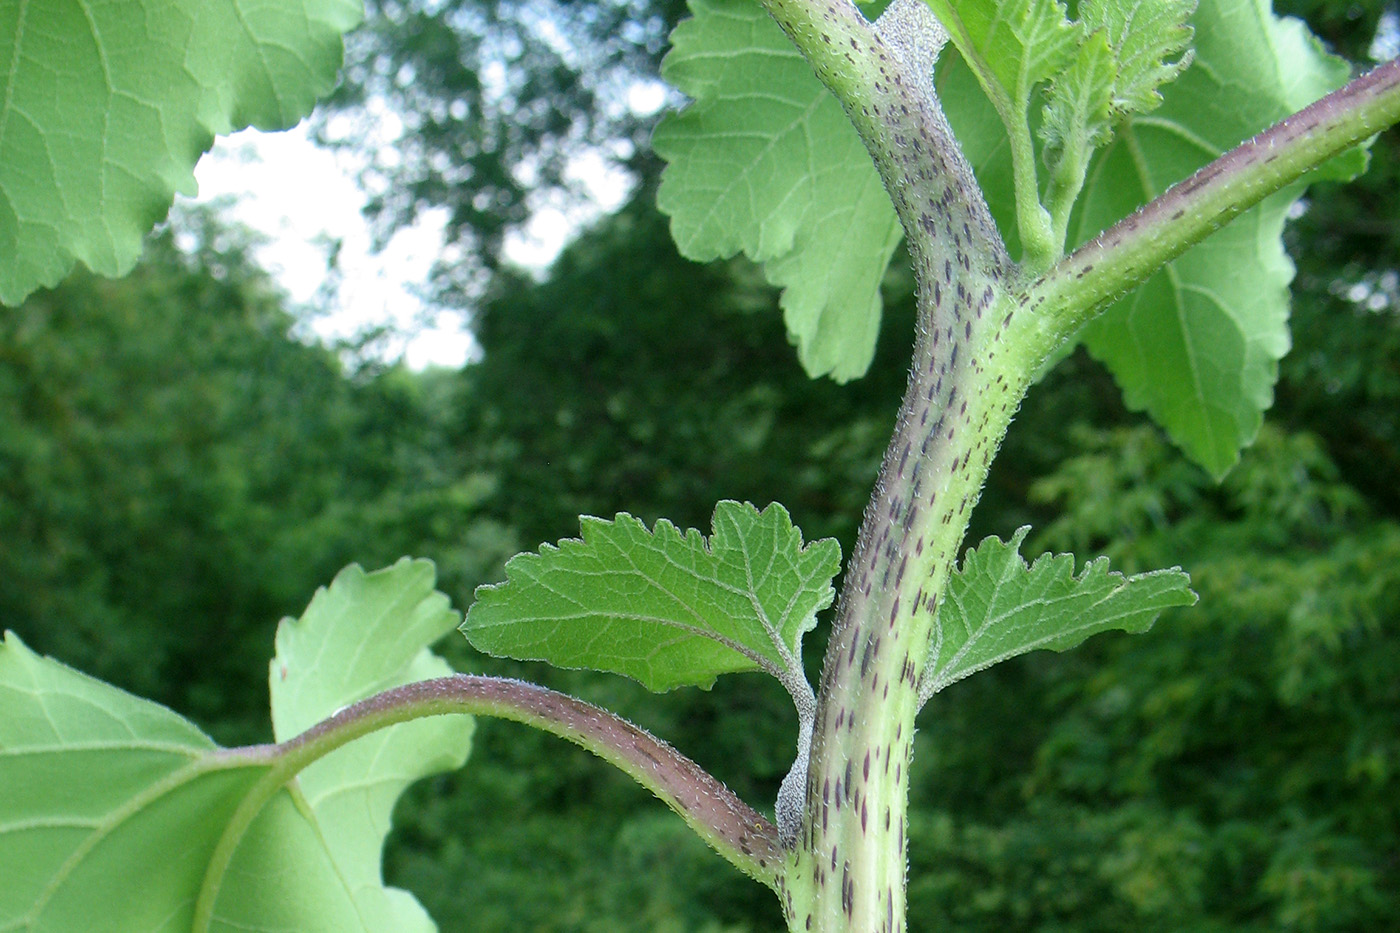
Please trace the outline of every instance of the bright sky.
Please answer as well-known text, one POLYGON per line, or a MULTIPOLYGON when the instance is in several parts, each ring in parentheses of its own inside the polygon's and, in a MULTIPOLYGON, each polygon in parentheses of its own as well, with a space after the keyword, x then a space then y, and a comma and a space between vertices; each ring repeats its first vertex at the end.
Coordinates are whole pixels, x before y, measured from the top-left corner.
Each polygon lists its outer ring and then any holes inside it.
MULTIPOLYGON (((369 226, 359 212, 365 200, 355 183, 353 167, 345 158, 315 146, 301 126, 282 133, 245 132, 221 139, 198 164, 199 202, 230 195, 236 200, 231 217, 271 238, 271 244, 256 257, 298 303, 309 303, 327 275, 330 241, 341 238, 340 268, 344 279, 333 308, 312 320, 312 330, 323 339, 343 338, 386 323, 403 336, 388 343, 387 356, 404 358, 410 367, 460 366, 474 355, 476 343, 454 314, 433 315, 412 289, 425 282, 441 243, 442 216, 431 216, 414 228, 399 232, 383 252, 372 254, 369 226)), ((506 257, 522 266, 538 270, 545 268, 581 224, 620 205, 628 193, 629 179, 594 153, 584 153, 570 166, 570 174, 585 182, 595 203, 591 210, 567 216, 555 207, 539 206, 525 234, 507 240, 506 257)), ((664 104, 665 88, 653 82, 636 85, 627 102, 638 112, 653 112, 664 104)))

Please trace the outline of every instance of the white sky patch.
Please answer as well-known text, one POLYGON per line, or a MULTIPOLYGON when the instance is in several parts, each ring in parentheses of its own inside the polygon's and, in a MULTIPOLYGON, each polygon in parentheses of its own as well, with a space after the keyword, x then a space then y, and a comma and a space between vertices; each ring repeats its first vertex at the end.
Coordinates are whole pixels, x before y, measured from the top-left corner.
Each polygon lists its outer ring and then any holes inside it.
POLYGON ((1376 34, 1368 51, 1371 58, 1375 61, 1384 62, 1396 57, 1400 52, 1400 11, 1392 8, 1383 12, 1378 21, 1376 34))
POLYGON ((545 203, 532 205, 532 215, 522 231, 509 233, 504 245, 504 255, 511 263, 541 272, 553 261, 579 228, 620 207, 631 191, 633 181, 629 174, 605 158, 599 151, 583 151, 571 162, 566 173, 567 180, 582 185, 589 199, 586 204, 569 208, 556 204, 545 203))
MULTIPOLYGON (((373 252, 369 226, 361 212, 365 198, 345 157, 315 145, 301 126, 277 134, 247 130, 221 139, 196 167, 200 201, 232 197, 229 217, 271 239, 254 257, 298 304, 312 306, 328 276, 332 242, 340 240, 340 285, 330 298, 334 305, 308 318, 312 336, 328 341, 350 338, 384 326, 391 332, 377 343, 377 354, 391 360, 401 358, 415 370, 434 365, 458 368, 479 354, 478 344, 455 313, 435 313, 415 290, 427 282, 435 259, 443 253, 444 210, 425 211, 414 226, 398 231, 382 251, 373 252)), ((509 235, 504 249, 508 261, 541 273, 582 226, 619 207, 631 191, 632 178, 597 151, 585 151, 571 163, 567 176, 582 187, 591 200, 581 208, 539 203, 524 230, 509 235)), ((654 98, 664 103, 664 85, 658 94, 647 85, 638 85, 639 104, 650 106, 654 98)))
POLYGON ((657 80, 636 81, 629 87, 627 95, 627 106, 634 113, 640 116, 649 116, 661 110, 672 98, 674 93, 664 82, 657 80))
POLYGON ((315 145, 301 126, 279 134, 246 131, 221 139, 196 168, 200 201, 228 195, 234 199, 231 218, 268 236, 271 241, 255 257, 297 303, 309 306, 328 277, 331 243, 339 238, 341 282, 334 306, 308 320, 313 336, 330 341, 349 338, 376 327, 389 327, 393 334, 382 344, 387 358, 403 358, 413 369, 432 365, 461 366, 478 351, 473 337, 450 315, 433 315, 413 289, 427 280, 433 262, 442 250, 442 214, 430 213, 414 227, 398 232, 382 252, 372 252, 370 230, 361 212, 365 197, 356 184, 353 170, 333 153, 315 145))
MULTIPOLYGON (((313 143, 302 125, 281 133, 244 132, 221 138, 195 169, 200 201, 229 197, 235 202, 226 216, 270 238, 255 258, 299 305, 318 308, 306 321, 311 336, 330 342, 385 328, 388 334, 375 342, 375 354, 389 360, 402 358, 410 367, 462 366, 481 351, 459 314, 434 310, 421 296, 435 261, 444 254, 445 211, 427 210, 413 227, 398 231, 384 249, 374 253, 369 225, 361 212, 367 198, 356 182, 357 168, 347 153, 335 153, 313 143), (332 244, 339 241, 339 287, 326 294, 332 244)), ((507 235, 503 253, 508 261, 540 275, 581 228, 623 205, 635 180, 616 163, 630 155, 630 143, 618 142, 615 151, 581 150, 567 168, 566 179, 587 196, 584 202, 542 194, 531 203, 532 215, 524 229, 507 235)), ((396 155, 393 143, 405 129, 402 120, 382 100, 368 101, 379 157, 388 166, 396 155)), ((651 116, 673 100, 674 94, 658 79, 640 79, 626 88, 625 106, 638 116, 651 116)), ((467 117, 465 104, 459 101, 448 108, 457 120, 467 117)), ((518 166, 522 181, 528 184, 529 166, 518 166)), ((482 77, 491 81, 491 63, 482 77)))

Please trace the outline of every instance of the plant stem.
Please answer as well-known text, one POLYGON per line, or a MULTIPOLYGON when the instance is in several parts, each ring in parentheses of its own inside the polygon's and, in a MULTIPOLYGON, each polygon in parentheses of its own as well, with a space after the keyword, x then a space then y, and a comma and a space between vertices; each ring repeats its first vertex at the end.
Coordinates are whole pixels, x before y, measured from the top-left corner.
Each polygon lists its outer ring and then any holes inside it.
POLYGON ((1029 89, 1019 98, 1012 111, 1018 118, 1002 115, 1007 127, 1012 163, 1018 233, 1022 247, 1022 262, 1038 269, 1043 269, 1058 256, 1063 243, 1063 236, 1058 239, 1053 217, 1042 203, 1040 195, 1036 153, 1030 127, 1024 115, 1029 112, 1029 89))
POLYGON ((905 922, 907 780, 918 694, 934 612, 992 457, 1026 385, 1027 362, 1003 352, 1002 337, 1013 309, 1005 284, 1014 270, 972 174, 937 102, 932 83, 932 65, 945 36, 922 0, 897 0, 873 26, 846 0, 767 0, 766 6, 844 106, 871 153, 906 231, 919 287, 919 325, 909 386, 873 499, 849 567, 822 675, 802 831, 791 854, 782 892, 790 929, 829 932, 903 931, 905 922))
POLYGON ((981 54, 956 6, 936 3, 937 16, 999 117, 1007 134, 1012 165, 1013 187, 1016 204, 1016 222, 1023 253, 1022 262, 1043 269, 1056 259, 1063 240, 1054 241, 1053 219, 1042 203, 1039 188, 1037 161, 1032 134, 1027 118, 1032 90, 1022 79, 1015 88, 1004 88, 991 66, 981 54))
POLYGON ((1017 317, 1040 356, 1047 356, 1114 300, 1141 283, 1175 257, 1269 195, 1294 182, 1323 163, 1400 120, 1400 58, 1379 67, 1225 153, 1074 252, 1027 289, 1021 302, 1029 313, 1017 317))
POLYGON ((286 742, 218 752, 220 762, 238 759, 273 765, 270 771, 243 800, 211 857, 207 883, 196 904, 196 918, 211 918, 220 879, 247 829, 270 798, 311 763, 362 736, 396 724, 429 716, 460 714, 492 716, 524 723, 570 740, 618 767, 676 811, 698 835, 746 874, 776 890, 785 858, 774 825, 747 805, 701 767, 649 733, 611 713, 567 695, 517 680, 463 674, 418 682, 391 689, 350 706, 286 742))
POLYGON ((921 0, 897 0, 872 27, 847 0, 764 0, 766 7, 842 104, 872 155, 901 219, 913 256, 919 294, 919 325, 909 386, 849 570, 823 668, 802 827, 780 887, 790 929, 858 933, 903 931, 907 778, 918 693, 934 615, 996 448, 1040 361, 1107 303, 1245 208, 1400 117, 1400 95, 1384 72, 1329 98, 1218 161, 1060 264, 1019 298, 1010 293, 1015 272, 931 86, 932 63, 946 37, 921 0))

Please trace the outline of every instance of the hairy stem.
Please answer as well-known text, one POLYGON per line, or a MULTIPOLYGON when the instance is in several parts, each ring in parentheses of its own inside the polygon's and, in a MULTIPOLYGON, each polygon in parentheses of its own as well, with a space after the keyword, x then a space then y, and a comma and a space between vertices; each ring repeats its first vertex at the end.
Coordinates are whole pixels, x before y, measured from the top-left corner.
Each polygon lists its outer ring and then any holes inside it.
POLYGON ((869 149, 895 205, 911 249, 919 288, 919 325, 909 386, 847 576, 821 679, 802 830, 792 851, 782 893, 790 927, 795 930, 875 932, 905 929, 905 824, 917 686, 927 655, 934 608, 945 584, 988 465, 1024 388, 1025 361, 1008 358, 999 345, 1012 308, 1005 284, 1013 269, 978 186, 935 97, 932 79, 933 62, 946 37, 923 0, 898 0, 872 25, 846 0, 767 0, 766 5, 845 108, 869 149))
POLYGON ((567 695, 517 680, 463 674, 413 683, 383 692, 350 706, 285 743, 228 750, 216 756, 220 761, 241 759, 272 764, 272 769, 242 801, 210 860, 209 881, 199 895, 195 916, 210 918, 218 891, 218 882, 248 827, 269 799, 312 762, 358 738, 388 726, 425 717, 452 714, 484 715, 525 723, 572 741, 618 767, 676 811, 696 833, 741 871, 777 890, 785 858, 774 825, 747 805, 701 767, 649 733, 611 713, 567 695))
POLYGON ((1019 98, 1012 111, 1018 118, 1009 118, 1007 114, 1002 115, 1007 127, 1012 163, 1018 233, 1023 249, 1022 261, 1036 268, 1043 268, 1056 258, 1064 238, 1056 239, 1054 218, 1042 203, 1040 195, 1037 160, 1032 133, 1025 115, 1030 112, 1028 88, 1023 97, 1019 98))
POLYGON ((802 826, 781 889, 791 929, 869 933, 903 931, 907 777, 920 677, 927 659, 933 618, 993 456, 1040 360, 1113 299, 1244 209, 1400 117, 1394 64, 1317 104, 1216 162, 1069 258, 1019 296, 1013 294, 1015 274, 974 179, 935 98, 930 77, 934 58, 946 37, 921 0, 896 0, 876 24, 869 24, 848 0, 764 0, 765 5, 843 106, 869 149, 899 215, 913 255, 919 294, 919 325, 909 386, 848 573, 822 675, 802 826))
POLYGON ((1059 244, 1053 240, 1053 219, 1041 202, 1037 161, 1032 133, 1027 117, 1030 112, 1030 98, 1033 88, 1026 85, 1024 74, 1013 89, 1003 87, 993 69, 978 49, 955 5, 936 4, 938 18, 977 80, 984 93, 998 115, 1007 134, 1012 165, 1013 190, 1015 195, 1017 229, 1023 252, 1023 261, 1042 269, 1055 259, 1059 244))
POLYGON ((1040 355, 1048 355, 1114 300, 1141 283, 1175 257, 1269 195, 1294 182, 1323 163, 1400 120, 1400 58, 1388 62, 1225 153, 1071 254, 1027 289, 1022 302, 1031 314, 1017 316, 1040 355))

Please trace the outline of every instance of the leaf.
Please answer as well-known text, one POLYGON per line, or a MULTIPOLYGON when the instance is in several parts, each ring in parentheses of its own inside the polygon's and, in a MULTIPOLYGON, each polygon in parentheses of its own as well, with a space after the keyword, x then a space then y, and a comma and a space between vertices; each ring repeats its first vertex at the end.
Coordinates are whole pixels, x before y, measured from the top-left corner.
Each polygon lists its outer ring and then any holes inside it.
MULTIPOLYGON (((390 568, 369 575, 356 565, 341 571, 329 588, 318 592, 299 621, 284 620, 278 628, 270 681, 272 718, 276 740, 286 741, 353 702, 402 684, 451 675, 450 665, 425 648, 456 628, 459 618, 443 594, 434 592, 435 569, 430 561, 403 559, 390 568)), ((382 884, 381 853, 395 803, 406 788, 421 777, 462 767, 468 755, 473 726, 471 716, 451 715, 416 720, 377 731, 331 753, 305 768, 296 779, 337 873, 350 884, 359 913, 370 919, 369 928, 398 931, 435 930, 434 924, 411 894, 382 884)), ((248 846, 250 864, 260 864, 248 846)))
POLYGON ((1079 41, 1079 32, 1067 18, 1065 5, 1059 0, 928 0, 929 4, 1004 119, 1025 121, 1025 109, 1034 88, 1053 77, 1068 65, 1079 41))
POLYGON ((800 657, 800 637, 814 626, 816 612, 830 605, 835 593, 830 582, 840 567, 840 547, 833 538, 805 545, 782 505, 772 504, 761 512, 749 504, 723 500, 716 508, 709 540, 694 528, 683 532, 663 519, 652 530, 625 512, 612 521, 583 517, 581 539, 569 539, 508 561, 506 583, 480 588, 461 628, 477 649, 523 660, 544 660, 561 667, 587 668, 623 674, 658 692, 682 685, 709 686, 718 674, 762 669, 779 678, 794 696, 807 688, 800 657))
POLYGON ((683 112, 667 116, 655 130, 652 147, 667 163, 658 194, 658 207, 672 218, 672 234, 683 256, 700 262, 742 254, 763 265, 767 280, 783 289, 780 301, 789 335, 809 376, 829 375, 840 383, 864 374, 873 356, 881 312, 880 283, 902 234, 896 215, 868 153, 840 107, 762 7, 751 0, 689 0, 693 15, 671 33, 672 49, 663 63, 663 77, 694 100, 683 112))
POLYGON ((1194 9, 1194 0, 1088 0, 1079 7, 1080 20, 1075 24, 1083 37, 1069 65, 1053 78, 1045 93, 1046 103, 1039 133, 1049 177, 1045 200, 1056 225, 1055 241, 1062 250, 1068 217, 1080 193, 1092 152, 1111 141, 1113 124, 1131 114, 1149 112, 1161 103, 1160 87, 1178 77, 1190 62, 1192 29, 1185 23, 1194 9))
POLYGON ((1071 554, 1043 555, 1028 567, 1018 551, 1029 530, 1029 526, 1020 528, 1007 543, 990 536, 966 554, 961 567, 951 577, 935 621, 928 663, 920 683, 920 703, 954 682, 1001 661, 1038 649, 1061 651, 1072 648, 1094 634, 1116 628, 1132 633, 1146 630, 1164 608, 1195 604, 1197 595, 1189 589, 1189 576, 1176 568, 1127 577, 1109 570, 1107 557, 1090 561, 1078 576, 1074 576, 1075 558, 1071 554))
POLYGON ((1082 179, 1081 173, 1093 150, 1106 144, 1111 138, 1113 86, 1117 68, 1105 31, 1099 29, 1088 36, 1078 50, 1074 60, 1066 70, 1057 75, 1047 91, 1043 118, 1039 132, 1052 181, 1064 186, 1077 185, 1082 179))
POLYGON ((268 771, 265 762, 217 762, 214 743, 177 714, 34 654, 11 632, 0 645, 0 824, 0 930, 67 931, 99 928, 116 932, 188 928, 206 862, 238 800, 268 771))
MULTIPOLYGON (((1294 269, 1283 251, 1280 234, 1289 207, 1304 189, 1298 184, 1243 215, 1183 255, 1088 326, 1080 339, 1114 374, 1130 407, 1147 411, 1191 458, 1219 476, 1236 461, 1239 449, 1251 441, 1271 400, 1278 360, 1289 348, 1287 287, 1294 269)), ((1197 52, 1182 78, 1160 89, 1165 103, 1157 112, 1124 120, 1118 140, 1096 155, 1070 229, 1071 246, 1084 243, 1225 150, 1346 82, 1347 64, 1324 53, 1299 21, 1276 19, 1259 0, 1202 0, 1193 18, 1197 52)), ((963 63, 951 59, 939 68, 940 99, 987 195, 988 204, 1011 245, 1016 239, 1009 153, 990 103, 969 91, 974 81, 963 63)), ((1307 180, 1352 177, 1365 166, 1359 149, 1324 165, 1307 180)))
POLYGON ((267 130, 294 126, 334 84, 342 56, 341 35, 362 17, 360 0, 290 0, 273 4, 250 0, 169 0, 157 4, 48 2, 0 4, 0 303, 17 304, 36 288, 55 285, 79 260, 103 275, 124 275, 139 257, 145 233, 168 211, 175 192, 194 193, 193 165, 217 135, 252 125, 267 130))
POLYGON ((1148 113, 1163 101, 1158 89, 1177 79, 1191 62, 1192 29, 1187 23, 1195 7, 1194 0, 1087 0, 1079 8, 1080 20, 1087 34, 1102 30, 1114 54, 1116 73, 1112 88, 1112 107, 1117 114, 1148 113))
MULTIPOLYGON (((395 727, 348 744, 309 767, 295 783, 272 792, 225 866, 214 856, 239 806, 272 790, 259 787, 280 760, 275 746, 221 750, 189 722, 173 712, 36 655, 11 632, 0 645, 0 905, 0 930, 125 933, 194 929, 196 900, 205 886, 215 893, 207 930, 223 932, 284 929, 320 933, 436 929, 408 893, 382 887, 379 853, 393 801, 409 779, 464 760, 470 719, 454 716, 427 721, 442 730, 436 735, 395 727), (409 748, 411 741, 437 742, 429 749, 409 748)), ((317 597, 300 622, 282 625, 273 676, 280 734, 369 691, 443 667, 422 649, 456 622, 432 587, 431 567, 423 562, 405 562, 373 575, 352 567, 317 597)))
MULTIPOLYGON (((1289 208, 1305 188, 1297 184, 1271 197, 1187 253, 1085 329, 1084 343, 1114 373, 1130 408, 1147 410, 1190 457, 1218 477, 1238 461, 1238 450, 1252 441, 1271 402, 1278 361, 1288 349, 1288 285, 1295 271, 1282 246, 1281 233, 1289 208)), ((1133 119, 1091 169, 1076 227, 1083 241, 1252 134, 1345 83, 1350 74, 1346 63, 1324 53, 1300 22, 1279 20, 1256 0, 1206 0, 1194 18, 1197 46, 1196 63, 1176 82, 1166 87, 1164 105, 1154 114, 1133 119)), ((1357 151, 1331 163, 1321 172, 1328 177, 1350 176, 1360 169, 1364 157, 1357 151)))

